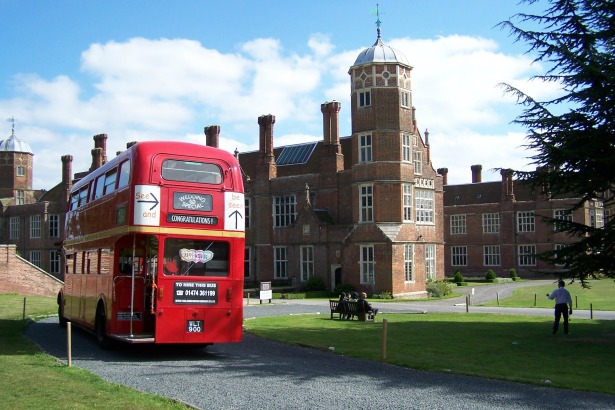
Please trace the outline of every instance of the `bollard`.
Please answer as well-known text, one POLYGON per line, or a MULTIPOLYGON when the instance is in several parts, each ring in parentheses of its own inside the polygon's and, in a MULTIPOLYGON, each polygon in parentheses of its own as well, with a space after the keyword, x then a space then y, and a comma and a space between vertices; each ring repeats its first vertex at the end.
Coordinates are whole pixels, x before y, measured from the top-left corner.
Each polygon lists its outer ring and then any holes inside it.
POLYGON ((24 297, 23 304, 23 320, 27 319, 26 318, 26 297, 24 297))
POLYGON ((501 305, 499 303, 499 292, 496 292, 496 296, 497 306, 501 305))
POLYGON ((251 304, 250 303, 250 294, 248 291, 247 296, 247 305, 251 304))
POLYGON ((382 324, 383 322, 382 331, 382 362, 386 361, 387 349, 387 319, 383 319, 382 324))
POLYGON ((466 296, 466 313, 470 312, 469 311, 469 296, 466 296))
POLYGON ((71 322, 67 322, 67 363, 68 367, 71 367, 72 363, 72 324, 71 322))
POLYGON ((575 295, 575 309, 578 309, 578 297, 579 296, 575 295))
POLYGON ((535 292, 534 297, 534 307, 536 307, 537 303, 537 295, 535 292))
POLYGON ((594 304, 590 303, 590 319, 593 319, 593 305, 594 304))

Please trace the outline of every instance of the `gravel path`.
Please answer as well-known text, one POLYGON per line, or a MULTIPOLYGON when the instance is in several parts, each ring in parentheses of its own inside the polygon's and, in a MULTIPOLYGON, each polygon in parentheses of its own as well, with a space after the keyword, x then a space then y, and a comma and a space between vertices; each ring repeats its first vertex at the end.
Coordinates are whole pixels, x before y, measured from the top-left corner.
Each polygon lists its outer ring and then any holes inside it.
MULTIPOLYGON (((442 373, 418 371, 339 355, 333 353, 282 344, 246 334, 242 343, 213 345, 206 349, 191 349, 185 347, 126 345, 111 351, 99 350, 93 335, 76 329, 73 333, 73 365, 90 371, 109 381, 122 384, 147 392, 174 398, 200 409, 326 409, 347 407, 365 409, 555 409, 567 408, 582 409, 615 409, 615 396, 492 380, 442 373)), ((29 325, 25 333, 45 351, 66 362, 66 334, 57 324, 57 317, 29 325)), ((329 313, 326 302, 300 301, 245 306, 245 317, 266 315, 295 314, 314 312, 329 313)), ((449 300, 446 304, 431 305, 433 308, 459 309, 449 300)), ((416 304, 406 304, 405 311, 417 311, 416 304)), ((391 309, 392 304, 382 304, 382 309, 391 309)))

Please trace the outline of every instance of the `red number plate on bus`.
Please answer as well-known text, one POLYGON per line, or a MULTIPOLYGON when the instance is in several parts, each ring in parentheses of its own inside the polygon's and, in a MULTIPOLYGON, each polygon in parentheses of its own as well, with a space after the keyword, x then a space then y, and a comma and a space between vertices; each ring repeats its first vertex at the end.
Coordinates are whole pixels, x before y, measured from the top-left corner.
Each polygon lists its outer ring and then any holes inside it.
POLYGON ((202 320, 188 320, 187 323, 187 332, 190 333, 200 333, 204 331, 203 327, 204 325, 204 321, 202 320))

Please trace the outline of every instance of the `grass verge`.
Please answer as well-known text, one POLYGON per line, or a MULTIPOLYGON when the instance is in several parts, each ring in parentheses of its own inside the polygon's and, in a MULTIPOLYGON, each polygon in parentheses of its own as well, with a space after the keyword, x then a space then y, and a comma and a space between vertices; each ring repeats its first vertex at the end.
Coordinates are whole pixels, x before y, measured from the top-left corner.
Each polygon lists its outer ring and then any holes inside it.
MULTIPOLYGON (((612 297, 615 293, 615 281, 612 279, 590 280, 590 288, 582 288, 580 283, 576 282, 571 284, 566 283, 566 288, 571 294, 574 309, 589 310, 591 306, 594 310, 611 311, 615 310, 615 298, 612 297)), ((517 288, 511 297, 506 298, 499 301, 499 306, 504 307, 524 307, 553 308, 555 302, 548 299, 546 295, 556 289, 558 285, 554 285, 523 287, 517 288), (536 299, 536 305, 533 304, 536 299)), ((497 300, 492 301, 481 305, 483 306, 498 306, 497 300)))
MULTIPOLYGON (((22 334, 28 320, 23 320, 23 295, 0 295, 0 397, 2 397, 2 408, 17 409, 157 409, 187 409, 187 406, 162 397, 139 392, 127 387, 107 382, 99 377, 79 368, 66 366, 51 356, 40 352, 39 348, 22 334)), ((55 298, 28 296, 26 300, 26 315, 34 318, 55 314, 57 307, 55 298)))

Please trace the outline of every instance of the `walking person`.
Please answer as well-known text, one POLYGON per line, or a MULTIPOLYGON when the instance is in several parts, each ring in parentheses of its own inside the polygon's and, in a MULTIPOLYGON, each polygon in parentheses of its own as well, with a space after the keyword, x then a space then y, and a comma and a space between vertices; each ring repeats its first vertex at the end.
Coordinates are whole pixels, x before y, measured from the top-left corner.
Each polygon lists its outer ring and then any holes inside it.
POLYGON ((558 330, 560 319, 563 315, 564 321, 564 334, 569 334, 569 317, 572 313, 572 301, 570 293, 565 287, 565 283, 561 278, 558 282, 558 288, 554 290, 551 294, 546 296, 551 300, 555 299, 554 315, 555 315, 553 326, 552 333, 556 334, 558 330))

